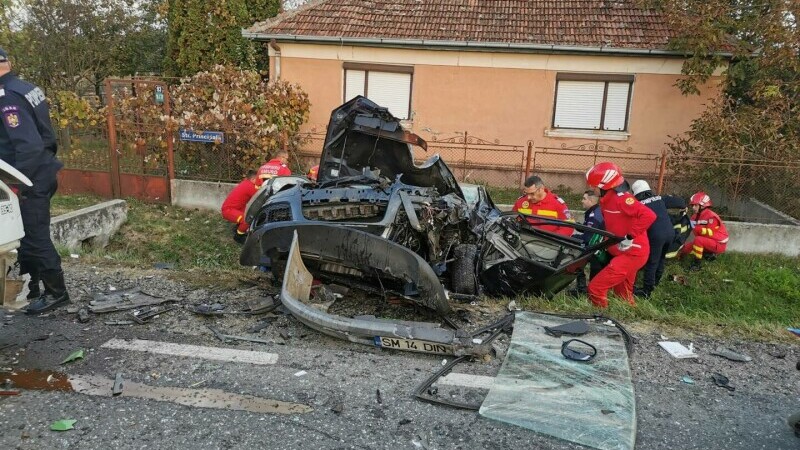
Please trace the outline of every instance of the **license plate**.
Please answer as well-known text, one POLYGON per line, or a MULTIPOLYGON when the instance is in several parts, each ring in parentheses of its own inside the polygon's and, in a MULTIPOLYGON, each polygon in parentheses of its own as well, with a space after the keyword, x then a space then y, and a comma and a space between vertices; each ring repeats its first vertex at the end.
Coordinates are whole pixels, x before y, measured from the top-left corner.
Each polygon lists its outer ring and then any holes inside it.
POLYGON ((452 345, 437 343, 421 340, 412 340, 399 338, 375 336, 373 341, 377 347, 388 348, 401 350, 436 354, 453 355, 454 350, 452 345))

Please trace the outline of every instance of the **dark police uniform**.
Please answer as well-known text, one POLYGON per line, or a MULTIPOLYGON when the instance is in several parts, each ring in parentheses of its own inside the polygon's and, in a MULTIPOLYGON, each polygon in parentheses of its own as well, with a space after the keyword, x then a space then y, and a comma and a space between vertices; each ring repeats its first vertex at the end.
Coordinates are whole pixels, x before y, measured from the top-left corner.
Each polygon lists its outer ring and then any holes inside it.
MULTIPOLYGON (((584 219, 583 224, 590 227, 602 230, 605 229, 604 221, 599 204, 595 204, 584 212, 584 219)), ((587 279, 584 270, 580 270, 577 274, 576 279, 576 288, 567 293, 574 296, 587 293, 587 279)), ((575 236, 582 240, 584 247, 588 247, 602 240, 602 236, 591 232, 585 232, 575 236)), ((589 261, 589 279, 591 279, 604 268, 604 263, 594 254, 589 261)))
MULTIPOLYGON (((55 155, 57 150, 56 135, 50 120, 48 103, 41 89, 18 78, 12 71, 0 77, 0 158, 27 176, 33 183, 32 187, 19 186, 20 207, 25 233, 20 245, 18 258, 21 274, 31 274, 31 298, 39 292, 38 281, 43 281, 46 292, 29 306, 28 313, 43 312, 69 300, 64 284, 61 260, 50 238, 50 201, 57 188, 57 173, 63 166, 55 155), (42 311, 38 309, 50 306, 42 311)), ((0 63, 6 54, 0 49, 0 63)))
POLYGON ((676 235, 676 230, 673 225, 672 220, 668 212, 668 208, 686 208, 685 202, 677 197, 656 195, 650 190, 646 190, 636 195, 636 199, 649 208, 656 214, 656 219, 647 231, 648 238, 650 243, 650 252, 648 260, 644 267, 643 288, 635 290, 637 295, 649 296, 660 281, 664 271, 665 258, 676 235))

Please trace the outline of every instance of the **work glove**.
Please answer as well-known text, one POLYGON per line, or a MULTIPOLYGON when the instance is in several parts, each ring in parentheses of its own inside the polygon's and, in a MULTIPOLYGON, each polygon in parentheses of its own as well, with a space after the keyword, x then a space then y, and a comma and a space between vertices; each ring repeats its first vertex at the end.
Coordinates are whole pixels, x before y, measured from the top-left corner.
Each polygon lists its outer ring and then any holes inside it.
POLYGON ((634 246, 633 241, 633 237, 629 236, 631 235, 626 235, 624 239, 620 242, 618 243, 617 247, 620 251, 624 252, 628 250, 634 246))

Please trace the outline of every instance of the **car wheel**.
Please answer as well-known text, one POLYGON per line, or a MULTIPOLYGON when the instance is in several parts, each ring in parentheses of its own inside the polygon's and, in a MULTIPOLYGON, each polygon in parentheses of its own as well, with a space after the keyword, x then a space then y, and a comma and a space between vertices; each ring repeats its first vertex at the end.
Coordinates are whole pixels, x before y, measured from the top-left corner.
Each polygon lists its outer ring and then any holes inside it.
POLYGON ((454 259, 451 269, 451 284, 452 289, 455 293, 473 295, 477 294, 476 275, 477 246, 473 244, 460 244, 454 248, 454 259))

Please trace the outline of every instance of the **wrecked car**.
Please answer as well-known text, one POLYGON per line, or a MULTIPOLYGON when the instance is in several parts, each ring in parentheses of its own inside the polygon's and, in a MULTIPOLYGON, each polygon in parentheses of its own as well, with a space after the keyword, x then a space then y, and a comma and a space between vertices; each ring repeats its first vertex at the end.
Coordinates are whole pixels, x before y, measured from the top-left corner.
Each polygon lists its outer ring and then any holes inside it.
POLYGON ((558 235, 536 228, 517 214, 500 213, 482 186, 460 185, 444 161, 434 154, 420 165, 414 165, 414 152, 427 152, 427 144, 422 138, 404 129, 397 118, 367 98, 359 96, 332 111, 322 152, 317 183, 298 182, 286 185, 253 202, 250 232, 240 257, 241 265, 266 266, 278 277, 283 275, 295 232, 298 236, 303 263, 316 278, 348 285, 383 295, 404 297, 441 313, 449 312, 448 298, 454 295, 512 295, 525 294, 552 295, 567 286, 595 251, 603 249, 618 241, 613 235, 577 224, 536 217, 543 224, 555 224, 603 234, 606 240, 586 249, 579 240, 558 235))

